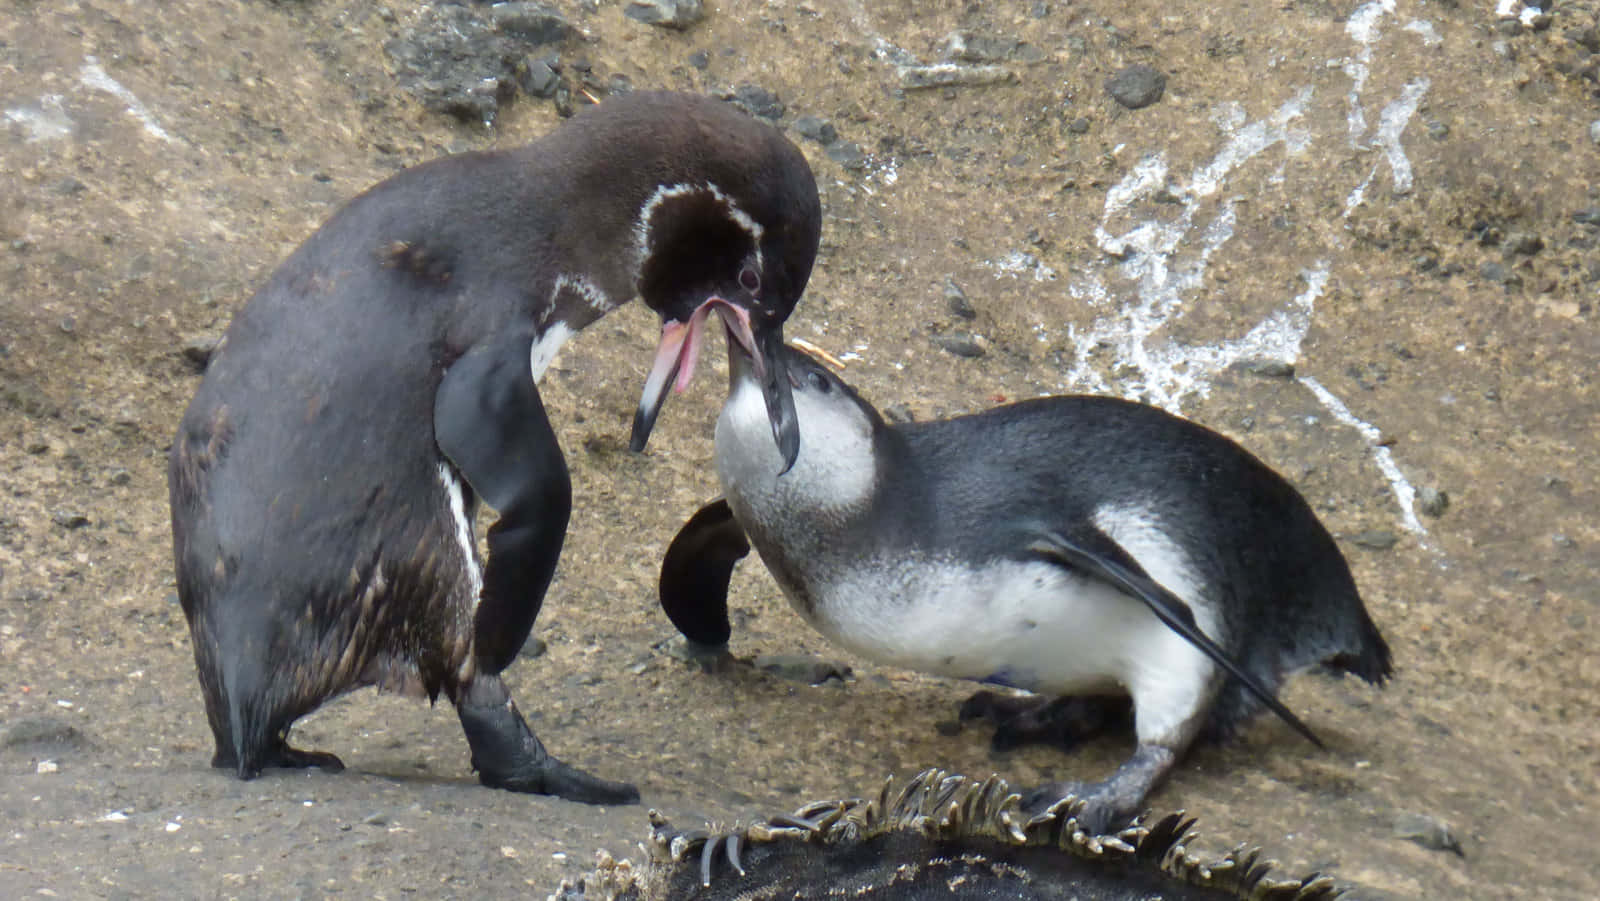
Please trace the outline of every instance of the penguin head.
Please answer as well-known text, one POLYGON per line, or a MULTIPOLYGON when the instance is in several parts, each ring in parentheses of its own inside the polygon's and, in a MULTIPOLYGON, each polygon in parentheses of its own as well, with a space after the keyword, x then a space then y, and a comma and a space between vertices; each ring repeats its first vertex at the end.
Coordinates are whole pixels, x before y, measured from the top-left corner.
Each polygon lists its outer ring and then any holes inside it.
POLYGON ((783 326, 805 289, 820 241, 821 210, 814 179, 802 154, 776 130, 729 109, 700 119, 701 128, 715 129, 719 153, 705 153, 698 171, 681 182, 661 182, 641 207, 636 228, 640 254, 638 295, 663 320, 660 344, 635 417, 631 444, 635 451, 643 448, 670 387, 681 391, 690 384, 710 312, 719 313, 731 341, 750 353, 763 395, 769 427, 788 468, 795 461, 800 440, 789 379, 785 373, 783 326))
POLYGON ((790 346, 783 347, 785 377, 793 399, 801 441, 796 460, 786 463, 770 442, 762 440, 759 383, 752 354, 741 348, 730 351, 730 396, 716 427, 716 453, 719 476, 729 494, 769 496, 780 508, 793 512, 859 510, 870 502, 878 483, 882 437, 887 427, 877 410, 819 360, 790 346))

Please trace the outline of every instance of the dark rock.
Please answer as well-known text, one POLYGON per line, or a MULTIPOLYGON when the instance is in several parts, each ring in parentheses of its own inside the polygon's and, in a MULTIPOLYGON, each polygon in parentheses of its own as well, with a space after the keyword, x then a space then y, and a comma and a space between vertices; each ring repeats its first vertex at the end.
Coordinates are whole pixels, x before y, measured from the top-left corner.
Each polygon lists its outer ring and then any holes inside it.
POLYGON ((825 149, 825 154, 833 161, 850 170, 860 170, 866 167, 866 157, 860 146, 852 142, 840 140, 828 145, 825 149))
POLYGON ((786 111, 786 107, 776 94, 755 84, 746 82, 736 87, 731 98, 733 103, 755 116, 773 120, 780 119, 786 111))
POLYGON ((963 319, 972 320, 976 318, 977 314, 960 287, 951 279, 946 278, 943 292, 949 311, 954 315, 963 319))
POLYGON ((517 41, 503 35, 468 8, 457 6, 428 7, 411 30, 387 42, 384 47, 394 62, 398 83, 429 111, 451 116, 466 122, 492 125, 501 101, 514 90, 513 76, 521 58, 517 41))
POLYGON ((1078 117, 1067 123, 1067 129, 1070 133, 1080 135, 1088 133, 1091 127, 1091 119, 1084 117, 1078 117))
POLYGON ((710 56, 708 52, 704 50, 700 50, 691 54, 688 58, 688 63, 694 68, 698 70, 704 70, 708 68, 710 60, 710 56))
POLYGON ((535 46, 560 42, 576 34, 577 30, 559 11, 542 3, 534 2, 503 2, 490 6, 490 18, 495 28, 502 33, 519 38, 535 46))
POLYGON ((560 76, 548 61, 541 59, 530 59, 521 75, 520 84, 524 93, 531 97, 548 99, 554 97, 560 84, 560 76))
POLYGON ((1479 268, 1479 273, 1482 278, 1489 281, 1498 283, 1506 281, 1507 277, 1507 271, 1505 267, 1498 262, 1484 262, 1479 268))
POLYGON ((1424 486, 1417 491, 1418 508, 1423 514, 1436 518, 1442 515, 1448 509, 1450 502, 1449 493, 1431 486, 1424 486))
POLYGON ((535 635, 530 635, 520 650, 518 656, 524 659, 536 659, 543 656, 548 651, 548 645, 543 639, 535 635))
POLYGON ((1163 95, 1166 82, 1165 74, 1150 66, 1143 64, 1134 64, 1124 68, 1107 79, 1104 86, 1114 100, 1127 109, 1134 110, 1146 107, 1159 101, 1163 95))
POLYGON ((1575 212, 1572 216, 1574 222, 1592 227, 1600 227, 1600 206, 1590 207, 1575 212))
POLYGON ((1430 137, 1435 140, 1444 140, 1449 136, 1450 132, 1449 126, 1436 120, 1432 120, 1427 123, 1427 132, 1430 137))
POLYGON ((129 484, 132 479, 131 473, 127 469, 118 467, 112 470, 108 476, 109 483, 115 486, 121 486, 129 484))
POLYGON ((796 118, 793 123, 795 129, 801 136, 826 146, 838 141, 838 133, 832 124, 816 116, 807 115, 796 118))
POLYGON ((853 677, 853 671, 848 665, 825 661, 804 655, 774 654, 763 654, 756 657, 753 664, 756 668, 782 679, 814 685, 820 685, 832 678, 842 682, 853 677))
POLYGON ((979 358, 985 355, 986 351, 974 336, 967 334, 957 334, 939 335, 933 337, 933 343, 942 349, 957 356, 972 359, 979 358))
POLYGON ((1465 857, 1464 851, 1448 824, 1438 818, 1423 814, 1402 812, 1396 816, 1393 825, 1393 836, 1410 841, 1430 850, 1451 852, 1461 857, 1465 857))
POLYGON ((1397 545, 1398 537, 1393 533, 1386 530, 1367 530, 1356 535, 1351 538, 1352 543, 1364 548, 1375 550, 1387 550, 1397 545))
POLYGON ((616 73, 611 76, 607 81, 605 89, 608 94, 612 96, 621 96, 632 92, 633 88, 630 78, 624 74, 616 73))
POLYGON ((704 18, 704 10, 701 0, 631 0, 623 11, 627 17, 646 24, 679 30, 687 29, 704 18))
POLYGON ((935 729, 938 734, 948 737, 952 737, 960 734, 963 730, 963 724, 957 719, 949 719, 935 722, 935 729))

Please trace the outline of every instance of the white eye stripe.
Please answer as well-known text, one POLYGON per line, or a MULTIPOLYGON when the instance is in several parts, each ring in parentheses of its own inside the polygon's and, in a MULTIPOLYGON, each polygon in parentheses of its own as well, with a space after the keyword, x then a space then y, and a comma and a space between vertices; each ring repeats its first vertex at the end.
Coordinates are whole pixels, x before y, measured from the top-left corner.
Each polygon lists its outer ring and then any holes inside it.
POLYGON ((723 206, 729 218, 749 235, 755 248, 756 265, 758 269, 764 268, 760 245, 765 229, 743 210, 714 183, 706 182, 702 184, 683 183, 658 186, 641 208, 634 225, 636 264, 641 268, 650 251, 651 221, 659 206, 666 200, 696 193, 707 193, 723 206))

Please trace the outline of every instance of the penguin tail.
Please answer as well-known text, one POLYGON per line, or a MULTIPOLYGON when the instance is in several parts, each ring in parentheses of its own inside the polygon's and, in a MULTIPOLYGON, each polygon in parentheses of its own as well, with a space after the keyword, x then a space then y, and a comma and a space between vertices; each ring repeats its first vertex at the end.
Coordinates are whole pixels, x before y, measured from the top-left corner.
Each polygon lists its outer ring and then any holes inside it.
POLYGON ((1393 674, 1392 654, 1389 646, 1369 616, 1362 611, 1354 648, 1342 651, 1324 661, 1326 667, 1338 673, 1354 675, 1371 684, 1380 686, 1386 683, 1393 674))

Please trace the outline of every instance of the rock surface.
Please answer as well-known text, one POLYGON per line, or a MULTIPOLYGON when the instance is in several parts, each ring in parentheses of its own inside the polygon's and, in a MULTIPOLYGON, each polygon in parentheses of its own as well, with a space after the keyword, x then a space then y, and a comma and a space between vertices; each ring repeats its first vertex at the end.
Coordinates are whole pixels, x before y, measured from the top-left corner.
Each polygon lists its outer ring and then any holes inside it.
MULTIPOLYGON (((449 705, 360 691, 305 719, 295 735, 344 757, 343 775, 273 772, 246 784, 216 772, 171 567, 164 452, 199 376, 179 351, 190 337, 219 334, 253 289, 338 205, 389 174, 445 153, 521 145, 615 83, 721 94, 751 83, 782 99, 784 125, 812 115, 836 128, 827 146, 792 132, 818 174, 826 215, 819 266, 788 330, 847 360, 850 380, 878 405, 926 420, 1047 392, 1104 391, 1159 402, 1229 434, 1297 484, 1342 544, 1375 618, 1393 643, 1399 676, 1381 693, 1304 674, 1289 683, 1285 700, 1330 742, 1318 752, 1267 720, 1181 764, 1151 805, 1204 812, 1206 836, 1248 836, 1294 873, 1326 868, 1397 898, 1594 899, 1600 663, 1600 466, 1597 461, 1600 169, 1587 129, 1599 116, 1591 2, 1550 5, 1548 27, 1498 34, 1492 4, 1262 4, 1247 15, 1188 0, 1153 8, 1095 0, 964 5, 830 0, 720 7, 688 31, 643 27, 616 4, 546 3, 586 36, 534 47, 489 27, 514 53, 484 76, 511 82, 490 128, 427 109, 387 50, 446 4, 41 1, 0 6, 0 728, 44 717, 89 739, 66 748, 0 747, 0 897, 538 896, 589 866, 594 847, 633 854, 643 810, 603 810, 480 789, 449 705), (1000 62, 1014 77, 989 85, 905 90, 898 67, 929 64, 952 32, 1003 37, 1047 55, 1000 62), (1104 91, 1106 78, 1141 60, 1175 74, 1162 101, 1130 115, 1104 91), (1395 838, 1396 817, 1413 810, 1450 824, 1468 859, 1395 838), (555 55, 561 85, 553 102, 526 102, 516 66, 555 55), (929 339, 953 328, 982 330, 988 353, 958 360, 929 339), (979 307, 974 324, 953 317, 938 292, 948 277, 979 307), (1254 377, 1233 367, 1249 358, 1293 361, 1293 377, 1254 377), (1434 519, 1418 489, 1448 488, 1448 512, 1434 519), (1366 531, 1398 539, 1382 552, 1349 542, 1366 531), (1538 251, 1505 253, 1517 233, 1539 237, 1538 251)), ((725 382, 709 371, 671 404, 643 457, 623 449, 659 323, 628 306, 569 343, 540 386, 572 469, 576 507, 560 570, 535 629, 547 650, 508 672, 523 711, 552 751, 601 775, 639 781, 646 804, 685 824, 766 814, 934 765, 1026 783, 1104 776, 1127 752, 1120 739, 991 757, 985 731, 937 732, 972 687, 867 664, 825 644, 792 612, 759 566, 736 573, 734 654, 805 654, 850 665, 855 680, 812 688, 746 668, 706 674, 651 649, 673 631, 654 601, 656 565, 683 518, 718 492, 708 463, 725 382)))

